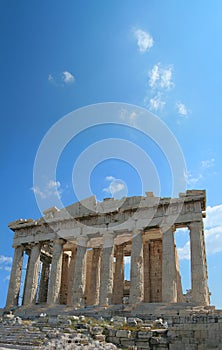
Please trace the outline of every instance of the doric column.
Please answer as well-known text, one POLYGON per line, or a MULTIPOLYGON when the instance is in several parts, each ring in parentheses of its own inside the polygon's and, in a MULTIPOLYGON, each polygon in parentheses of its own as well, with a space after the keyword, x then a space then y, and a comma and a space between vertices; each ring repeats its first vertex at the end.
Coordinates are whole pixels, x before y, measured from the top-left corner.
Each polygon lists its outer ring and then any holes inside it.
POLYGON ((148 303, 151 302, 150 297, 151 292, 150 278, 150 248, 149 241, 144 243, 143 251, 144 263, 144 302, 148 303))
POLYGON ((99 291, 100 279, 100 275, 101 255, 101 248, 93 248, 92 263, 91 275, 90 284, 90 288, 89 305, 97 305, 99 302, 99 291))
POLYGON ((69 305, 71 306, 73 302, 73 293, 74 275, 75 269, 76 251, 76 246, 73 246, 71 252, 72 253, 70 262, 69 266, 68 277, 68 290, 67 301, 67 305, 69 305))
POLYGON ((54 241, 53 246, 52 261, 51 266, 50 279, 48 295, 47 302, 49 304, 59 304, 60 296, 61 279, 62 269, 63 246, 65 242, 63 239, 59 239, 59 238, 54 241))
POLYGON ((42 303, 47 301, 48 286, 50 270, 50 262, 49 258, 44 257, 43 259, 42 257, 42 266, 40 283, 39 296, 39 303, 42 303))
POLYGON ((112 233, 105 233, 104 236, 104 241, 102 255, 101 269, 100 282, 100 298, 99 302, 101 306, 106 306, 110 305, 112 300, 113 282, 113 269, 114 247, 114 237, 112 233))
POLYGON ((122 304, 123 302, 124 279, 124 244, 115 246, 115 255, 116 259, 115 268, 114 278, 113 289, 113 304, 122 304))
POLYGON ((133 230, 132 241, 131 262, 131 269, 130 290, 129 303, 132 304, 137 304, 143 301, 144 289, 144 284, 143 273, 144 275, 143 266, 143 244, 142 235, 141 231, 137 230, 133 230))
POLYGON ((14 252, 14 256, 11 273, 9 285, 7 298, 6 305, 7 308, 18 305, 19 296, 20 290, 21 279, 22 269, 23 258, 24 250, 23 246, 16 246, 14 252))
POLYGON ((70 259, 68 254, 67 253, 63 253, 62 266, 61 284, 60 295, 60 303, 63 304, 67 304, 68 285, 68 279, 69 263, 70 259))
POLYGON ((91 276, 92 270, 92 263, 93 249, 89 249, 87 250, 86 265, 86 274, 85 291, 85 301, 86 305, 89 305, 90 296, 91 292, 90 283, 91 285, 91 280, 92 274, 91 276))
POLYGON ((32 248, 31 246, 31 250, 27 271, 26 283, 25 287, 23 305, 28 305, 36 302, 36 296, 38 285, 39 270, 40 264, 40 259, 41 247, 40 243, 36 243, 38 244, 33 244, 32 248))
POLYGON ((191 268, 192 290, 192 301, 202 305, 209 305, 209 294, 207 282, 207 272, 206 257, 204 241, 203 225, 201 221, 199 222, 193 222, 189 224, 190 234, 191 258, 191 268))
POLYGON ((74 275, 73 298, 73 305, 76 307, 84 307, 85 305, 85 293, 86 271, 86 259, 87 245, 88 237, 80 236, 79 238, 78 236, 76 258, 74 275))
POLYGON ((174 231, 172 227, 163 230, 162 245, 162 301, 166 303, 172 303, 177 302, 177 278, 176 263, 175 250, 174 231))

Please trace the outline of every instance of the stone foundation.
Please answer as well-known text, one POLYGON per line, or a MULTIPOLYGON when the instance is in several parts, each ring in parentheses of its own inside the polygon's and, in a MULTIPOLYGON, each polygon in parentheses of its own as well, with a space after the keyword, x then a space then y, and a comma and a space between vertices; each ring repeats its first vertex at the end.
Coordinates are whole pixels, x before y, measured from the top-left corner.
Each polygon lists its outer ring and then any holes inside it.
POLYGON ((222 311, 216 311, 208 315, 205 309, 205 313, 200 312, 191 316, 166 316, 163 318, 154 319, 154 315, 150 318, 115 316, 104 319, 99 316, 95 318, 87 317, 83 315, 61 315, 55 316, 42 314, 29 321, 10 315, 5 315, 0 321, 0 346, 4 346, 17 349, 50 349, 54 348, 58 349, 79 349, 82 344, 88 349, 116 349, 115 344, 118 348, 132 350, 162 350, 166 349, 173 350, 209 350, 217 349, 222 350, 222 311))

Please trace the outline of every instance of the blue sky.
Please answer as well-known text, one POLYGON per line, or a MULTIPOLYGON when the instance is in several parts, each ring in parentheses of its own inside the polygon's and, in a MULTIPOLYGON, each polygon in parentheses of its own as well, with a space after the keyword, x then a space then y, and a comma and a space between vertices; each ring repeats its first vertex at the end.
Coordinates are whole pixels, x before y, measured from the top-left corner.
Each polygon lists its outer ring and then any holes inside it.
MULTIPOLYGON (((172 132, 178 141, 186 161, 187 171, 186 176, 187 188, 207 189, 207 218, 205 224, 210 289, 212 293, 211 303, 222 309, 220 268, 222 263, 222 201, 221 180, 222 170, 221 147, 221 136, 222 46, 222 6, 221 1, 141 1, 70 1, 2 0, 0 4, 1 49, 0 64, 1 144, 1 172, 0 269, 0 305, 4 307, 13 252, 11 247, 13 234, 7 227, 8 223, 18 218, 38 218, 41 214, 35 199, 35 194, 39 189, 33 186, 33 165, 41 141, 49 129, 66 114, 81 107, 101 102, 122 102, 136 105, 149 110, 160 118, 172 132)), ((76 199, 72 183, 72 172, 76 159, 90 145, 109 137, 127 140, 143 148, 152 159, 161 183, 161 195, 168 196, 172 187, 169 170, 164 156, 154 144, 142 134, 130 127, 118 127, 114 126, 88 129, 71 141, 64 149, 59 161, 55 179, 49 179, 40 195, 53 201, 55 191, 59 191, 64 205, 72 204, 76 199)), ((98 164, 92 171, 90 181, 91 190, 99 200, 108 196, 117 196, 121 194, 138 195, 144 190, 153 191, 151 177, 150 188, 143 189, 140 176, 133 165, 113 158, 98 164)), ((190 287, 188 234, 184 231, 177 234, 184 288, 190 287)))

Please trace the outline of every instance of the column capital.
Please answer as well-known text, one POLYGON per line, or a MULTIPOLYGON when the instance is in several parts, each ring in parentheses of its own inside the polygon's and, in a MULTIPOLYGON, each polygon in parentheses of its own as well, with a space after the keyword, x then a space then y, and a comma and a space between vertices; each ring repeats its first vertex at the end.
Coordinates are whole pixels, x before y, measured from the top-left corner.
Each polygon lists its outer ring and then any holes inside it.
POLYGON ((187 225, 190 230, 195 229, 193 228, 197 229, 200 228, 198 229, 203 229, 203 222, 201 221, 193 221, 191 222, 187 225))
POLYGON ((37 246, 37 247, 41 247, 42 246, 42 242, 30 242, 28 246, 29 247, 25 247, 31 249, 37 246))
POLYGON ((13 244, 12 247, 13 249, 20 248, 24 249, 25 251, 25 247, 24 244, 13 244))
POLYGON ((134 228, 132 231, 132 238, 136 237, 137 235, 142 234, 143 230, 141 229, 134 228))
POLYGON ((109 248, 114 246, 114 233, 112 232, 105 232, 103 238, 104 238, 103 243, 103 248, 109 248))
POLYGON ((88 236, 80 236, 78 237, 77 238, 77 244, 78 246, 87 247, 88 240, 88 236))
POLYGON ((169 231, 175 232, 176 230, 176 226, 174 225, 162 225, 161 227, 160 225, 160 230, 162 234, 163 234, 168 231, 171 230, 169 231))
POLYGON ((64 245, 66 242, 67 241, 62 238, 58 237, 56 238, 52 241, 54 243, 52 244, 57 244, 64 245))

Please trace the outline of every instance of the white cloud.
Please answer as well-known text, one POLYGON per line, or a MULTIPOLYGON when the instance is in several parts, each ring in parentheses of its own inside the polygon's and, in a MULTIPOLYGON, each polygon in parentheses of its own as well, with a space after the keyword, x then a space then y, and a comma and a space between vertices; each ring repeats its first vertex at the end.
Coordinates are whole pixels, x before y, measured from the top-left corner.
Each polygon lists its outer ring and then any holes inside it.
MULTIPOLYGON (((205 235, 206 250, 208 255, 211 255, 217 253, 222 252, 222 204, 213 207, 209 206, 206 209, 206 218, 204 219, 205 235)), ((180 259, 185 260, 191 259, 190 258, 190 241, 187 241, 183 247, 181 247, 177 248, 180 259)))
POLYGON ((0 270, 3 270, 9 272, 11 271, 12 260, 13 261, 12 257, 4 256, 5 255, 0 255, 0 270))
POLYGON ((204 179, 208 176, 213 174, 209 169, 213 168, 215 165, 215 158, 211 158, 211 159, 202 160, 199 165, 199 168, 195 171, 188 171, 187 174, 185 174, 187 185, 192 186, 194 186, 204 179))
POLYGON ((111 181, 115 180, 115 177, 111 176, 106 176, 105 179, 107 181, 111 181))
POLYGON ((75 77, 69 72, 68 71, 64 71, 62 74, 62 79, 65 84, 69 84, 74 82, 75 81, 75 77))
POLYGON ((205 227, 208 229, 217 227, 221 225, 222 225, 222 204, 215 206, 212 207, 210 206, 207 207, 207 214, 205 220, 204 218, 205 227))
POLYGON ((49 198, 53 196, 58 196, 60 197, 62 193, 61 184, 59 181, 49 180, 45 185, 44 187, 40 189, 38 186, 32 187, 31 189, 34 193, 36 195, 40 196, 41 199, 44 199, 49 198))
POLYGON ((9 275, 5 277, 3 281, 6 282, 4 281, 9 281, 10 279, 10 275, 9 275))
POLYGON ((148 72, 149 78, 149 86, 153 89, 165 89, 169 90, 171 88, 175 85, 172 79, 173 69, 173 65, 164 67, 159 63, 158 63, 153 66, 153 68, 148 72))
POLYGON ((186 106, 181 102, 177 102, 176 105, 177 113, 178 111, 179 115, 186 117, 187 116, 189 112, 186 106))
POLYGON ((0 255, 0 262, 1 266, 3 264, 11 264, 12 262, 12 257, 4 256, 5 255, 0 255))
POLYGON ((55 75, 49 74, 48 77, 48 81, 56 86, 60 86, 69 85, 75 82, 75 78, 73 74, 71 72, 67 71, 64 71, 60 74, 55 75))
POLYGON ((186 175, 186 179, 187 185, 191 186, 191 187, 196 185, 198 183, 203 179, 203 175, 200 173, 194 174, 193 172, 189 171, 188 171, 186 175))
POLYGON ((120 111, 120 119, 126 121, 133 126, 136 126, 137 118, 138 118, 138 114, 134 111, 130 113, 125 109, 123 107, 120 111))
POLYGON ((159 91, 154 97, 150 98, 149 103, 149 109, 155 111, 162 110, 166 103, 162 98, 162 95, 159 91))
POLYGON ((52 75, 50 73, 48 76, 48 81, 52 81, 50 82, 54 81, 54 79, 52 75))
POLYGON ((118 199, 122 198, 127 196, 127 187, 125 183, 120 179, 116 179, 116 178, 112 176, 108 176, 104 179, 111 182, 110 183, 108 187, 104 188, 103 187, 103 192, 105 192, 112 196, 113 198, 118 199))
POLYGON ((213 158, 205 160, 203 160, 201 162, 201 168, 204 169, 208 169, 214 166, 215 164, 215 159, 213 158))
POLYGON ((155 64, 157 65, 154 65, 152 69, 151 70, 150 72, 149 70, 149 86, 152 88, 154 88, 159 80, 160 79, 159 64, 155 64))
POLYGON ((131 263, 131 256, 124 256, 124 263, 128 265, 132 264, 131 263))
POLYGON ((190 260, 190 241, 189 241, 182 247, 178 247, 177 249, 180 261, 181 260, 190 260))
POLYGON ((153 37, 147 32, 144 31, 140 29, 136 30, 135 30, 134 34, 136 38, 138 47, 140 52, 146 52, 150 50, 154 43, 153 37))

